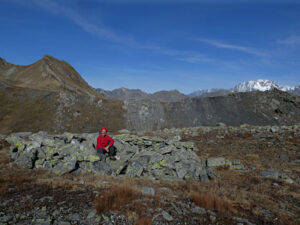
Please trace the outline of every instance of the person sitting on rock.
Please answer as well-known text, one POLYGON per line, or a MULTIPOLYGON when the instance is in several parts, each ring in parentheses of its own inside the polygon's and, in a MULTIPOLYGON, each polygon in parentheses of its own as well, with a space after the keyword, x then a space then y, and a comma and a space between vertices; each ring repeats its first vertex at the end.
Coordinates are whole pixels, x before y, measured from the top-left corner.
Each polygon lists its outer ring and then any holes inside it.
POLYGON ((99 133, 101 134, 97 137, 97 144, 96 148, 97 152, 99 155, 101 160, 105 159, 105 153, 109 153, 108 154, 111 160, 115 160, 114 154, 115 156, 116 148, 112 145, 114 144, 114 140, 109 136, 107 134, 107 128, 102 128, 99 133))

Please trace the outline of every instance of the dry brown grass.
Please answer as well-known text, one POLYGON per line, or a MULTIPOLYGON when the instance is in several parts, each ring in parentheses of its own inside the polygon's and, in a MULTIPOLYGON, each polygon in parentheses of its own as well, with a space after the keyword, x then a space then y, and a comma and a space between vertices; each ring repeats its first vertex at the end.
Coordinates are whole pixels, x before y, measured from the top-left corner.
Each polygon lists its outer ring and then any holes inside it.
POLYGON ((247 160, 259 160, 260 158, 261 157, 257 154, 247 154, 246 157, 247 160))
POLYGON ((144 132, 144 136, 154 137, 152 136, 154 136, 153 132, 144 132))
POLYGON ((105 190, 101 193, 101 197, 96 198, 95 200, 97 205, 96 206, 97 212, 100 214, 110 210, 120 210, 125 208, 127 204, 137 199, 141 196, 140 192, 128 186, 114 186, 110 188, 106 190, 105 190))
POLYGON ((152 225, 152 219, 148 217, 142 217, 137 221, 136 225, 152 225))
POLYGON ((229 171, 230 169, 230 165, 225 165, 217 167, 217 170, 222 171, 229 171))
POLYGON ((5 195, 8 189, 8 184, 4 183, 1 183, 0 190, 0 196, 1 196, 5 195))
POLYGON ((195 204, 195 205, 199 206, 208 210, 216 210, 219 212, 230 212, 234 211, 233 205, 229 201, 219 197, 211 193, 200 193, 192 192, 190 195, 190 197, 195 204))
POLYGON ((0 151, 4 149, 9 147, 9 143, 2 139, 2 141, 0 138, 0 151))

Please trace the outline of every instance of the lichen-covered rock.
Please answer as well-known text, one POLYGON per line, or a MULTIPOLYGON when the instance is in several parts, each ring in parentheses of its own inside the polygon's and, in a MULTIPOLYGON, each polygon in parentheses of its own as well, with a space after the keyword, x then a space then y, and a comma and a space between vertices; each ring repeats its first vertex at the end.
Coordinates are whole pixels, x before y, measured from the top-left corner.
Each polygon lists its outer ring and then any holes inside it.
POLYGON ((226 158, 220 157, 216 158, 208 158, 207 161, 207 167, 215 167, 224 166, 226 162, 225 159, 226 158))
POLYGON ((97 133, 90 134, 86 133, 82 134, 76 134, 66 133, 58 135, 49 135, 44 132, 33 133, 26 134, 26 140, 22 138, 25 135, 9 135, 6 139, 11 145, 10 151, 17 165, 28 168, 45 168, 57 174, 62 175, 73 172, 80 173, 99 173, 116 176, 123 175, 133 177, 139 177, 143 176, 155 179, 166 179, 175 180, 179 179, 208 180, 209 178, 205 165, 194 152, 196 146, 191 142, 181 142, 176 139, 163 139, 158 137, 136 136, 138 135, 123 134, 112 136, 115 141, 115 146, 117 150, 116 156, 117 160, 113 161, 108 157, 101 159, 95 150, 97 133))

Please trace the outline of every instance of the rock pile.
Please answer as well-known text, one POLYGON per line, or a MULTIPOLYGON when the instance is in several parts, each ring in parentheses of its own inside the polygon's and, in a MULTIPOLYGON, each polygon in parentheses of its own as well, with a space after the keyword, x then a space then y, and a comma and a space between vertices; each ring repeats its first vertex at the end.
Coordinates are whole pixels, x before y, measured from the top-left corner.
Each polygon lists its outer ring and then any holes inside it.
POLYGON ((232 163, 223 158, 209 159, 206 161, 202 161, 195 152, 197 150, 192 142, 183 142, 176 139, 170 139, 166 140, 156 137, 140 136, 124 134, 113 136, 117 150, 116 156, 117 160, 112 160, 108 158, 101 160, 97 154, 95 148, 97 134, 87 134, 89 133, 77 134, 66 133, 59 135, 50 135, 44 132, 36 133, 15 133, 6 137, 6 141, 10 144, 10 155, 15 161, 11 164, 26 168, 46 168, 57 174, 62 175, 68 173, 100 173, 115 176, 145 177, 153 179, 159 179, 178 180, 182 179, 203 180, 209 180, 213 175, 211 169, 221 165, 232 165, 232 163))
POLYGON ((168 138, 172 137, 180 140, 182 136, 189 136, 194 137, 212 133, 215 135, 216 139, 224 139, 226 135, 236 135, 251 134, 254 138, 258 138, 260 139, 265 138, 266 140, 272 138, 276 135, 279 141, 284 141, 286 137, 287 132, 291 133, 295 138, 300 138, 300 124, 297 124, 289 126, 273 126, 269 125, 263 126, 256 126, 247 124, 243 124, 239 126, 230 126, 223 123, 218 123, 217 126, 203 126, 180 128, 169 128, 171 129, 166 128, 155 132, 161 137, 168 138))

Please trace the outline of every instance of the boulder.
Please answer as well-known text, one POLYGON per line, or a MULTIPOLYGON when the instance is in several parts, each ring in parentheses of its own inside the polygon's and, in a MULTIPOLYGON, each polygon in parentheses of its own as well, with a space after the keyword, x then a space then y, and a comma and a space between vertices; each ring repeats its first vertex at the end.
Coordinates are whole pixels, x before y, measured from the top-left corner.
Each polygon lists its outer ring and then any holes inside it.
POLYGON ((224 166, 226 163, 225 158, 221 157, 217 157, 219 158, 208 158, 206 162, 208 168, 209 167, 215 167, 224 166))

